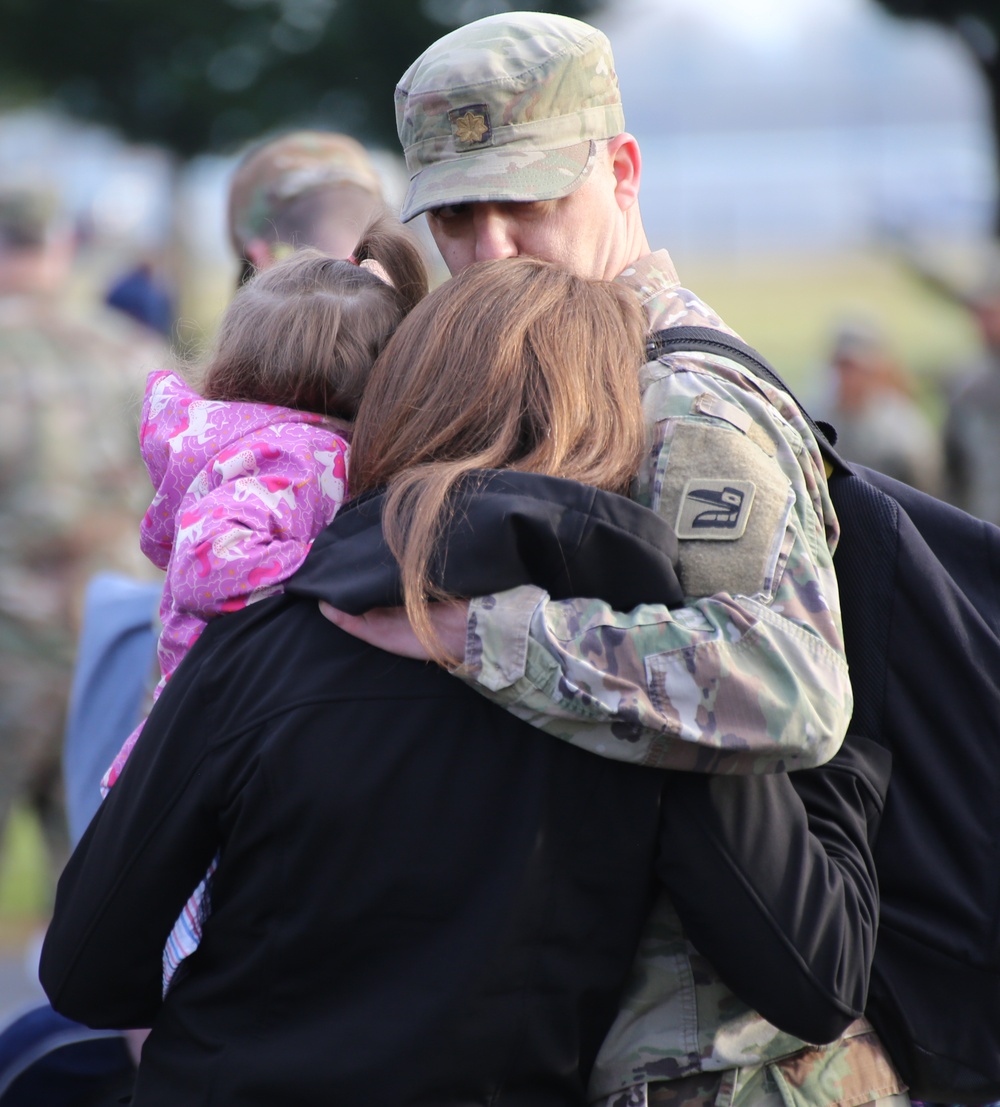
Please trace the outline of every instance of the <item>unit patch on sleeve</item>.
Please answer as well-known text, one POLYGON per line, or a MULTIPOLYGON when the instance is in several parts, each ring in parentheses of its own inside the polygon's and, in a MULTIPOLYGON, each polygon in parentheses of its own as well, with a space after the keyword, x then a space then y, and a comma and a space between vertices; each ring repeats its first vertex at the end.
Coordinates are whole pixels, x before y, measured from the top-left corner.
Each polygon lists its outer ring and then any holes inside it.
POLYGON ((740 538, 745 532, 754 498, 755 486, 751 481, 736 479, 693 478, 688 480, 682 492, 675 529, 678 539, 733 540, 740 538))
POLYGON ((679 575, 685 595, 695 597, 724 592, 755 596, 773 587, 777 562, 794 499, 791 484, 774 458, 765 453, 750 437, 731 426, 680 421, 674 426, 658 468, 659 500, 657 510, 675 525, 679 549, 679 575))

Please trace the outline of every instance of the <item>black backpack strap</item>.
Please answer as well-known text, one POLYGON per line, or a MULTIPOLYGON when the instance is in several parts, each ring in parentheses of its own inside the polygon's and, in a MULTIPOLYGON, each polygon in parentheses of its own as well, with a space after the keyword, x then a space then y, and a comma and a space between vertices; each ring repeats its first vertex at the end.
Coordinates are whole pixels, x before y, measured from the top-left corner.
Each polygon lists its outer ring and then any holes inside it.
POLYGON ((647 358, 652 361, 670 353, 699 351, 729 358, 744 366, 758 378, 764 380, 789 395, 797 405, 813 431, 824 457, 834 469, 845 470, 849 468, 834 448, 837 433, 829 423, 814 420, 781 377, 760 353, 736 337, 713 328, 694 326, 675 326, 652 333, 647 340, 647 358))

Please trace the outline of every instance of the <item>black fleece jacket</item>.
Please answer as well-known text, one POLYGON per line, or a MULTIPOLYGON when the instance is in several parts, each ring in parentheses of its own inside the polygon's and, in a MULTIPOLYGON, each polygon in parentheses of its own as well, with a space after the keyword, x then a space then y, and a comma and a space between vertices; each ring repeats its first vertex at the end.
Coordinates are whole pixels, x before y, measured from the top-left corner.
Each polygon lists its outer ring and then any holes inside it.
MULTIPOLYGON (((605 761, 536 732, 434 666, 390 656, 344 635, 317 612, 317 594, 357 611, 399 595, 394 565, 381 540, 379 496, 348 506, 321 538, 288 593, 212 622, 158 700, 122 776, 90 825, 59 882, 54 918, 42 951, 41 980, 56 1010, 93 1026, 150 1026, 133 1102, 137 1106, 217 1104, 552 1107, 582 1103, 589 1068, 612 1016, 658 876, 674 892, 692 935, 748 1001, 785 1029, 815 1040, 833 1038, 863 1007, 878 903, 867 840, 880 805, 881 768, 848 746, 834 770, 811 770, 817 813, 810 813, 786 777, 704 780, 605 761), (161 1003, 160 954, 171 925, 217 849, 222 851, 203 941, 161 1003)), ((439 571, 457 593, 474 594, 532 579, 556 595, 596 594, 618 605, 679 602, 670 530, 656 516, 623 499, 550 477, 490 473, 466 492, 439 571)))

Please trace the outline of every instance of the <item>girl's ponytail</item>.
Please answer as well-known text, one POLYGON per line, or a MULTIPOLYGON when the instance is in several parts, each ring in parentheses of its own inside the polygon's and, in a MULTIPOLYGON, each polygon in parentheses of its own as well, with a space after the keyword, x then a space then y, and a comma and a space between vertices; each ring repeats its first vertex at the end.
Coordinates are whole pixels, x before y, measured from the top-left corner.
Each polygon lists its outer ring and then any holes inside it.
POLYGON ((427 271, 420 248, 412 234, 404 226, 385 215, 375 218, 364 230, 352 254, 353 259, 359 263, 366 260, 374 261, 381 267, 389 282, 399 295, 404 313, 408 313, 428 292, 427 271))

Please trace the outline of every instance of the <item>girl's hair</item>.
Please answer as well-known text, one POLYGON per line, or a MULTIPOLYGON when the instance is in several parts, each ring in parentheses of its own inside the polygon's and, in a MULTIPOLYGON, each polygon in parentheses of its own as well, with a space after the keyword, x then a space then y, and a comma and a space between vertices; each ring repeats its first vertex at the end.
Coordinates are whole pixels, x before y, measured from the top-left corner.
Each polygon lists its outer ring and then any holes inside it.
POLYGON ((259 273, 238 290, 222 319, 214 354, 202 374, 199 391, 207 399, 269 403, 353 420, 373 363, 400 321, 428 291, 427 272, 418 246, 401 224, 381 215, 366 227, 350 261, 335 259, 307 247, 259 273), (377 261, 391 283, 387 283, 359 261, 377 261))
POLYGON ((637 371, 643 362, 646 319, 636 297, 622 285, 575 276, 551 264, 526 257, 477 263, 431 293, 402 323, 375 364, 359 411, 352 444, 351 495, 387 485, 383 524, 389 546, 400 564, 406 608, 416 634, 434 658, 445 665, 457 661, 444 653, 428 617, 427 600, 446 598, 446 593, 429 579, 436 547, 451 512, 451 491, 472 469, 510 468, 566 477, 624 494, 639 466, 645 442, 637 371))

